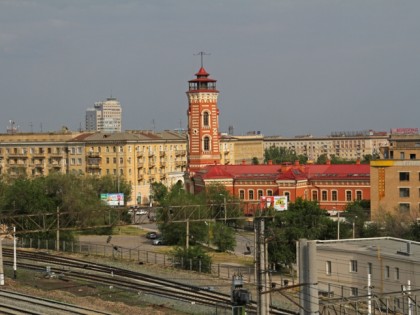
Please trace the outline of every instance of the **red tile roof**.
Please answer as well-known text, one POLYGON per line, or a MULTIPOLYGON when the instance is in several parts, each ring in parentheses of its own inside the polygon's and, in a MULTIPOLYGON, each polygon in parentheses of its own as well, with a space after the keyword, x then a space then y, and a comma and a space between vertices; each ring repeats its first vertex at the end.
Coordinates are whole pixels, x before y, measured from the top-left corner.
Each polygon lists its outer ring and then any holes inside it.
POLYGON ((196 176, 202 177, 203 180, 210 179, 228 179, 232 178, 237 179, 262 179, 285 180, 297 180, 342 179, 355 179, 368 178, 370 175, 370 166, 367 164, 346 164, 324 165, 314 165, 316 164, 294 166, 290 165, 267 165, 210 165, 197 173, 196 176))

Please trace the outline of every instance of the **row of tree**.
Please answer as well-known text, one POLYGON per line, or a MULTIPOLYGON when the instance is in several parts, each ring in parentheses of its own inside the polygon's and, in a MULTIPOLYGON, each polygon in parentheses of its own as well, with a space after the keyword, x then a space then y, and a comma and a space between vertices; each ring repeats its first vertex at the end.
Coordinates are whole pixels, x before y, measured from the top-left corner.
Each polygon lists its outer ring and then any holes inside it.
MULTIPOLYGON (((131 186, 123 180, 116 182, 115 178, 110 176, 98 177, 92 177, 69 174, 54 173, 47 176, 29 179, 24 177, 6 181, 0 181, 0 212, 3 216, 20 215, 40 215, 50 213, 55 213, 58 208, 61 213, 67 213, 67 224, 71 225, 75 228, 86 226, 95 226, 98 218, 98 213, 109 211, 110 207, 101 202, 100 195, 103 193, 117 193, 117 186, 125 196, 130 197, 131 193, 131 186)), ((63 232, 60 236, 64 239, 72 238, 72 232, 63 232)), ((54 236, 54 231, 41 233, 37 236, 43 237, 54 236)), ((32 228, 30 219, 26 221, 26 227, 29 231, 32 228)), ((48 219, 55 220, 55 217, 45 217, 48 219)))

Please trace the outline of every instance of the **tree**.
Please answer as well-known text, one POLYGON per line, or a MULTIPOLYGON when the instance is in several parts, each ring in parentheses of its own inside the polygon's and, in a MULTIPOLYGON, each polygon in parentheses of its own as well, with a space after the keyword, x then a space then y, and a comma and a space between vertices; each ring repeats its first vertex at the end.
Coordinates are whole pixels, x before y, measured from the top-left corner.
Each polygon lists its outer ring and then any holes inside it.
POLYGON ((235 231, 230 227, 222 223, 218 222, 214 225, 213 234, 213 241, 214 245, 216 245, 219 251, 224 252, 228 250, 234 250, 236 245, 235 231))
POLYGON ((285 162, 289 162, 292 163, 298 159, 295 152, 294 151, 284 147, 280 147, 272 146, 264 150, 264 162, 267 163, 269 162, 267 161, 271 161, 275 164, 280 164, 285 162))
POLYGON ((197 246, 192 246, 188 248, 182 247, 178 247, 170 253, 174 256, 174 263, 175 265, 187 270, 194 270, 199 272, 203 272, 210 273, 211 271, 211 262, 212 264, 211 258, 201 247, 197 246))
POLYGON ((155 182, 151 184, 151 193, 153 197, 154 200, 161 204, 163 203, 168 194, 168 190, 166 186, 164 184, 155 182))
POLYGON ((326 211, 320 208, 318 204, 314 201, 310 201, 299 198, 293 203, 289 203, 289 209, 281 212, 277 212, 274 218, 274 222, 267 222, 267 233, 266 238, 270 240, 268 244, 269 262, 277 265, 282 265, 290 267, 296 261, 296 241, 301 238, 314 239, 335 239, 337 235, 336 223, 326 216, 326 211))
MULTIPOLYGON (((368 237, 368 235, 372 236, 372 234, 375 230, 373 225, 368 229, 365 228, 366 224, 365 224, 370 218, 370 200, 357 200, 347 204, 344 211, 345 218, 348 225, 351 226, 351 230, 355 229, 353 233, 354 233, 355 237, 368 237)), ((345 236, 350 237, 350 234, 345 236)))
POLYGON ((255 165, 259 165, 259 161, 257 157, 253 157, 252 160, 252 164, 255 165))

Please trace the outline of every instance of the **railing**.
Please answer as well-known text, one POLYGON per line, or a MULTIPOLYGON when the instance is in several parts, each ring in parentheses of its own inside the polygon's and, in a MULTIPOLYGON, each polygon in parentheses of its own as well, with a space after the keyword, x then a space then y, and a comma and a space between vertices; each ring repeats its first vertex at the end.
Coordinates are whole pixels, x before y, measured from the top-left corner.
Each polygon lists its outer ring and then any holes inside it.
MULTIPOLYGON (((244 281, 251 283, 255 282, 255 276, 254 267, 248 266, 234 266, 227 264, 211 264, 210 267, 203 265, 200 259, 190 259, 186 261, 177 259, 172 255, 157 252, 135 249, 126 248, 109 244, 104 245, 87 242, 75 242, 61 241, 59 251, 70 253, 76 253, 91 256, 107 257, 112 259, 119 260, 135 261, 139 264, 152 264, 161 266, 193 271, 203 273, 208 270, 211 275, 230 280, 234 274, 242 274, 244 281)), ((40 250, 56 250, 57 245, 55 240, 50 240, 26 238, 19 238, 17 244, 17 248, 28 248, 40 250)), ((4 239, 3 246, 8 247, 13 247, 13 240, 4 239)))

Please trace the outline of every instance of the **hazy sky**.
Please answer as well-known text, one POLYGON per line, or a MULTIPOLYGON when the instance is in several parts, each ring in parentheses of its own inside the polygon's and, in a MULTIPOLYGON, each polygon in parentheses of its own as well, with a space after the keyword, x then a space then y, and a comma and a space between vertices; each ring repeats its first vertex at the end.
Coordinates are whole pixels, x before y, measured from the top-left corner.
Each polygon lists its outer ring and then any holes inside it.
POLYGON ((148 0, 0 0, 0 91, 1 109, 0 132, 5 133, 10 120, 15 121, 22 131, 54 131, 64 125, 73 130, 84 128, 85 109, 112 95, 120 101, 123 109, 123 129, 163 129, 186 128, 188 104, 186 94, 189 82, 200 67, 200 50, 210 54, 204 58, 204 67, 216 81, 219 92, 220 132, 226 132, 231 124, 237 136, 255 130, 267 135, 292 136, 306 134, 321 136, 337 131, 377 130, 384 131, 399 127, 420 127, 420 0, 390 0, 248 0, 148 0))

